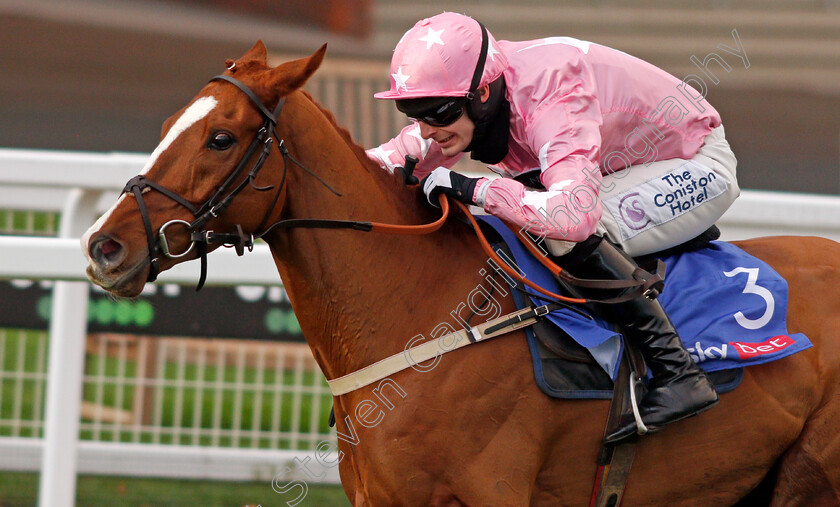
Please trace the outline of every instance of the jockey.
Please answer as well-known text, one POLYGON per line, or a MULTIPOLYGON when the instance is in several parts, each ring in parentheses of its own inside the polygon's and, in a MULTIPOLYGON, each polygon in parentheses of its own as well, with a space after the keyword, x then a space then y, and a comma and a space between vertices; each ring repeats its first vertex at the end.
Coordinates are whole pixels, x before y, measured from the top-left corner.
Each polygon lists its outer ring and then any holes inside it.
MULTIPOLYGON (((391 62, 391 89, 374 95, 378 99, 395 99, 397 109, 414 121, 390 141, 366 153, 391 173, 410 154, 420 159, 415 171, 430 204, 436 205, 439 192, 475 206, 545 240, 548 248, 569 273, 577 277, 631 280, 638 266, 632 258, 658 252, 698 239, 708 241, 715 222, 739 195, 735 174, 736 160, 726 140, 720 117, 699 92, 659 68, 617 50, 564 36, 524 42, 498 41, 476 20, 459 14, 445 13, 418 22, 398 43, 391 62), (465 152, 487 165, 502 178, 470 178, 450 170, 465 152)), ((641 419, 650 432, 706 410, 719 400, 713 385, 691 359, 675 329, 654 295, 611 305, 595 305, 594 309, 608 320, 622 326, 625 337, 640 346, 653 377, 640 405, 641 419)), ((604 440, 610 444, 635 434, 636 421, 628 420, 604 440)))

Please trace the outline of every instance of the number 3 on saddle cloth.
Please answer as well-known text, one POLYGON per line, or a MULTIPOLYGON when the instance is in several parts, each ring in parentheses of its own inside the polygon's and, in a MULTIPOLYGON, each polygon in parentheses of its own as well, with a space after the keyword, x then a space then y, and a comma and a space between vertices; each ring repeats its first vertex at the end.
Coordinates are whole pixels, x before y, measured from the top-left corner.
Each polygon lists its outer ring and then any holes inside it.
MULTIPOLYGON (((732 390, 741 382, 743 367, 780 359, 813 346, 804 333, 788 334, 785 322, 788 286, 786 281, 767 264, 728 242, 713 241, 703 248, 661 258, 667 267, 664 292, 658 298, 674 324, 693 360, 708 373, 720 392, 732 390)), ((610 398, 623 349, 623 339, 610 323, 565 308, 549 313, 539 326, 526 328, 537 384, 549 396, 560 398, 610 398), (553 339, 538 338, 534 333, 543 334, 554 325, 553 339)), ((502 239, 505 245, 493 245, 496 251, 502 250, 500 257, 532 281, 553 292, 560 290, 552 274, 528 252, 507 226, 493 216, 475 216, 479 221, 491 227, 502 239)), ((546 301, 527 288, 528 295, 511 290, 518 307, 543 305, 546 301)))

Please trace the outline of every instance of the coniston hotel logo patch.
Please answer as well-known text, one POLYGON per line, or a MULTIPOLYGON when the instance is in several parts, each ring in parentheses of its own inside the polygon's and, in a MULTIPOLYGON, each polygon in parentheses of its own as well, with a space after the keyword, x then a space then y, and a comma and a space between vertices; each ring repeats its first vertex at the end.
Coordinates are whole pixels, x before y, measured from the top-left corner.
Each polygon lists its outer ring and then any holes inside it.
POLYGON ((628 191, 606 199, 604 204, 617 220, 624 240, 630 239, 648 228, 663 224, 683 214, 724 193, 727 189, 727 182, 708 167, 693 161, 688 161, 677 169, 634 187, 628 191))

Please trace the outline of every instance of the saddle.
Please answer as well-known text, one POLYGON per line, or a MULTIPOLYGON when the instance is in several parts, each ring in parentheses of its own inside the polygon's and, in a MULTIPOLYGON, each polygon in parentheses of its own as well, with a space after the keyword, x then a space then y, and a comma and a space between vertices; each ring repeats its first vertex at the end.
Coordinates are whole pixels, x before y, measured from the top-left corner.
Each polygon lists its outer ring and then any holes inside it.
MULTIPOLYGON (((545 394, 553 398, 570 399, 612 399, 614 383, 612 378, 587 349, 574 340, 569 334, 546 319, 540 319, 536 324, 525 329, 531 354, 536 383, 545 394)), ((709 376, 720 394, 731 391, 739 385, 743 377, 743 368, 710 372, 709 376)), ((714 225, 710 230, 684 244, 669 250, 666 255, 697 249, 720 236, 719 230, 714 225)), ((628 367, 640 377, 647 371, 641 353, 631 343, 625 343, 624 356, 629 363, 628 367)), ((481 221, 482 231, 495 249, 504 252, 508 258, 512 258, 511 250, 494 229, 481 221)), ((531 308, 536 306, 526 295, 524 286, 517 282, 511 293, 518 309, 531 308)), ((658 254, 636 259, 641 267, 650 266, 658 254)))

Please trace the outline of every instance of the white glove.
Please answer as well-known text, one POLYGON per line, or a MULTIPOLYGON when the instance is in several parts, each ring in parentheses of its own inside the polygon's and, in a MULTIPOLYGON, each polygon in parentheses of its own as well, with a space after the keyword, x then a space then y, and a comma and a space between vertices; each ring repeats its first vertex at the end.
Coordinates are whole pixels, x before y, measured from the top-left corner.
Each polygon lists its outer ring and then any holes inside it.
POLYGON ((471 178, 467 177, 443 167, 438 167, 422 180, 421 184, 428 201, 432 206, 439 207, 438 202, 438 197, 441 192, 466 204, 471 205, 475 204, 473 200, 473 195, 477 184, 480 178, 471 178))

